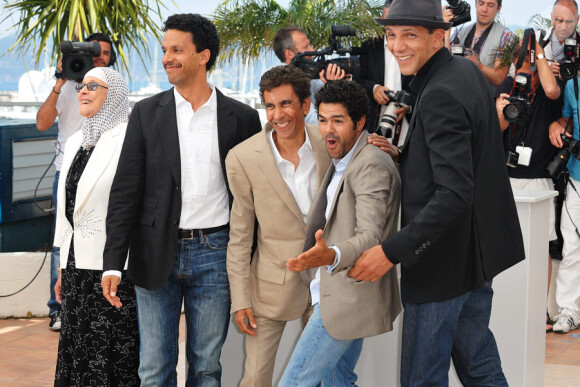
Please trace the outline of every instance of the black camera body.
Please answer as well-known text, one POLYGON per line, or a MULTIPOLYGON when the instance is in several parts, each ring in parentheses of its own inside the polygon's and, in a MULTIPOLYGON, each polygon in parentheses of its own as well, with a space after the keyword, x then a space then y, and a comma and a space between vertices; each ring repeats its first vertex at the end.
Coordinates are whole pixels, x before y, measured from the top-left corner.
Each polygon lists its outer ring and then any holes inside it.
POLYGON ((566 166, 571 155, 573 155, 576 159, 580 160, 580 142, 562 133, 561 137, 563 145, 554 158, 548 165, 546 169, 550 174, 553 179, 559 178, 561 174, 564 170, 566 166))
POLYGON ((580 56, 580 42, 573 38, 569 38, 564 40, 564 52, 565 58, 559 62, 560 66, 560 73, 561 77, 565 80, 569 80, 577 77, 578 73, 578 69, 580 56))
POLYGON ((510 103, 503 108, 503 113, 505 120, 509 122, 522 121, 528 118, 529 113, 531 106, 531 102, 528 97, 531 92, 531 74, 525 73, 520 73, 516 75, 515 80, 516 85, 511 96, 507 99, 510 103))
POLYGON ((451 21, 454 27, 465 23, 471 21, 470 5, 466 1, 456 0, 447 0, 448 6, 452 11, 454 15, 454 17, 451 21))
POLYGON ((101 55, 101 48, 99 43, 95 41, 87 42, 63 41, 60 45, 60 50, 63 54, 62 61, 62 72, 60 73, 60 77, 65 79, 82 80, 85 74, 94 67, 93 60, 92 58, 101 55))
POLYGON ((414 103, 414 95, 404 90, 402 90, 395 92, 389 90, 385 92, 389 100, 383 113, 379 118, 377 129, 377 132, 388 139, 391 144, 395 134, 395 128, 397 116, 394 112, 402 107, 412 106, 414 103))
POLYGON ((360 77, 360 59, 358 55, 352 55, 356 51, 360 51, 360 48, 343 48, 338 37, 352 36, 356 36, 356 32, 353 27, 346 25, 331 26, 331 35, 329 38, 329 47, 318 51, 310 51, 298 53, 292 60, 290 64, 302 69, 311 79, 318 79, 320 71, 325 70, 329 64, 335 64, 345 71, 345 75, 350 75, 354 78, 360 77), (341 57, 330 59, 326 59, 326 55, 332 55, 335 54, 342 55, 341 57), (313 59, 306 58, 313 57, 313 59), (344 55, 349 54, 349 56, 344 55))

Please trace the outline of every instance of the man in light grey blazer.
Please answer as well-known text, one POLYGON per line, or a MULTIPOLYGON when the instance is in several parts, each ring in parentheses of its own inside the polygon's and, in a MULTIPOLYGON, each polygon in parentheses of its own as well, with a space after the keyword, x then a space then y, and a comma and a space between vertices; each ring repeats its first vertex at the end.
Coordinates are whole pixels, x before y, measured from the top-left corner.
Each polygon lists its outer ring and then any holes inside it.
POLYGON ((322 381, 327 385, 353 385, 357 378, 354 369, 362 348, 362 338, 376 335, 392 330, 392 323, 401 310, 399 290, 395 271, 375 282, 358 282, 347 276, 348 270, 366 249, 396 232, 400 194, 400 180, 394 163, 389 155, 368 143, 364 128, 369 103, 365 91, 359 84, 342 81, 328 83, 316 96, 320 131, 325 140, 328 153, 333 160, 308 214, 306 230, 305 252, 287 262, 287 268, 293 271, 301 271, 302 278, 310 287, 314 311, 295 349, 280 383, 281 386, 317 386, 322 381))

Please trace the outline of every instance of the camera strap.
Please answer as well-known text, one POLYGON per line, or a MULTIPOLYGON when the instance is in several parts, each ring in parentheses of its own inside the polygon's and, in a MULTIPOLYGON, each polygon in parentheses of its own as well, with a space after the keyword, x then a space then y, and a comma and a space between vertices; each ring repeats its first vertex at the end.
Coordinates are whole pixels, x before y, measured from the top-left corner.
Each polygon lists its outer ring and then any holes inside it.
POLYGON ((480 36, 476 44, 471 48, 474 37, 476 26, 476 24, 474 24, 467 36, 464 42, 464 47, 470 48, 479 55, 482 46, 486 40, 493 26, 493 22, 489 27, 486 28, 480 36))
POLYGON ((520 69, 524 61, 527 54, 529 53, 530 68, 530 72, 536 72, 536 52, 535 48, 536 42, 535 33, 533 29, 529 28, 524 31, 520 53, 518 59, 516 63, 516 70, 520 69))

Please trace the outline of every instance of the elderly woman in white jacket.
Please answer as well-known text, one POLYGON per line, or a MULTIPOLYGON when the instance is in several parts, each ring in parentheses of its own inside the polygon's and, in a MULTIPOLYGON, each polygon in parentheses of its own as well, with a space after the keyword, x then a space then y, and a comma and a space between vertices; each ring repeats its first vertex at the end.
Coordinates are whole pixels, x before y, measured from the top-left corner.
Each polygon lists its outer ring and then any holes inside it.
POLYGON ((119 309, 110 305, 103 296, 100 288, 103 252, 106 238, 106 220, 109 195, 122 147, 129 115, 128 90, 127 81, 117 72, 111 68, 99 67, 88 71, 83 82, 77 85, 80 114, 85 117, 82 128, 67 141, 59 183, 57 217, 54 245, 61 248, 61 273, 54 291, 62 302, 62 322, 55 379, 55 386, 117 385, 138 386, 139 343, 134 288, 125 275, 118 288, 118 293, 125 302, 119 309))

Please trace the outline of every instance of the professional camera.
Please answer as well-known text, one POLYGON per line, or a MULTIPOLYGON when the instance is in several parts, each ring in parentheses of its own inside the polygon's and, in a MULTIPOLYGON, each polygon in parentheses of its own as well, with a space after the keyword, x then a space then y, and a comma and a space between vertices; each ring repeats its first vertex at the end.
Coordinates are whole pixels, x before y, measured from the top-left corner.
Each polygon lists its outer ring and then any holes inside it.
POLYGON ((377 132, 388 139, 391 143, 395 133, 394 129, 395 127, 397 116, 394 112, 400 108, 410 106, 414 104, 414 95, 403 90, 395 92, 387 91, 385 93, 389 99, 383 114, 380 116, 377 129, 377 132))
POLYGON ((511 96, 507 99, 510 103, 503 108, 503 114, 506 121, 511 122, 526 119, 528 115, 531 105, 528 95, 531 93, 531 74, 523 73, 518 73, 515 78, 515 86, 511 96))
POLYGON ((578 71, 578 61, 580 57, 579 52, 579 45, 575 38, 569 38, 564 40, 564 52, 565 58, 559 62, 560 66, 560 74, 564 80, 569 80, 577 77, 578 71))
POLYGON ((82 80, 85 74, 94 67, 92 58, 101 55, 101 48, 99 43, 95 41, 87 42, 63 41, 60 45, 60 50, 63 54, 62 61, 62 72, 60 73, 60 77, 65 79, 82 80))
POLYGON ((452 11, 455 17, 451 21, 454 27, 465 23, 471 21, 470 6, 466 1, 456 0, 447 0, 448 6, 452 11))
POLYGON ((329 46, 331 47, 317 51, 310 51, 298 53, 292 60, 290 64, 302 69, 311 79, 317 79, 321 70, 325 70, 329 64, 335 64, 345 71, 345 75, 352 75, 353 79, 360 75, 360 58, 356 55, 352 55, 356 52, 360 52, 360 48, 356 47, 346 48, 342 47, 339 37, 352 36, 356 36, 355 29, 348 25, 331 26, 331 35, 329 38, 329 46), (332 59, 326 59, 326 55, 334 55, 332 54, 343 55, 349 54, 349 56, 345 56, 332 59))
POLYGON ((546 169, 550 174, 553 179, 557 179, 561 174, 565 168, 568 162, 570 155, 574 155, 576 159, 580 160, 580 142, 562 133, 561 137, 563 145, 554 158, 548 165, 546 169))
POLYGON ((468 57, 475 55, 473 50, 469 48, 465 48, 463 45, 459 44, 455 44, 451 46, 451 50, 450 50, 453 55, 468 57))

